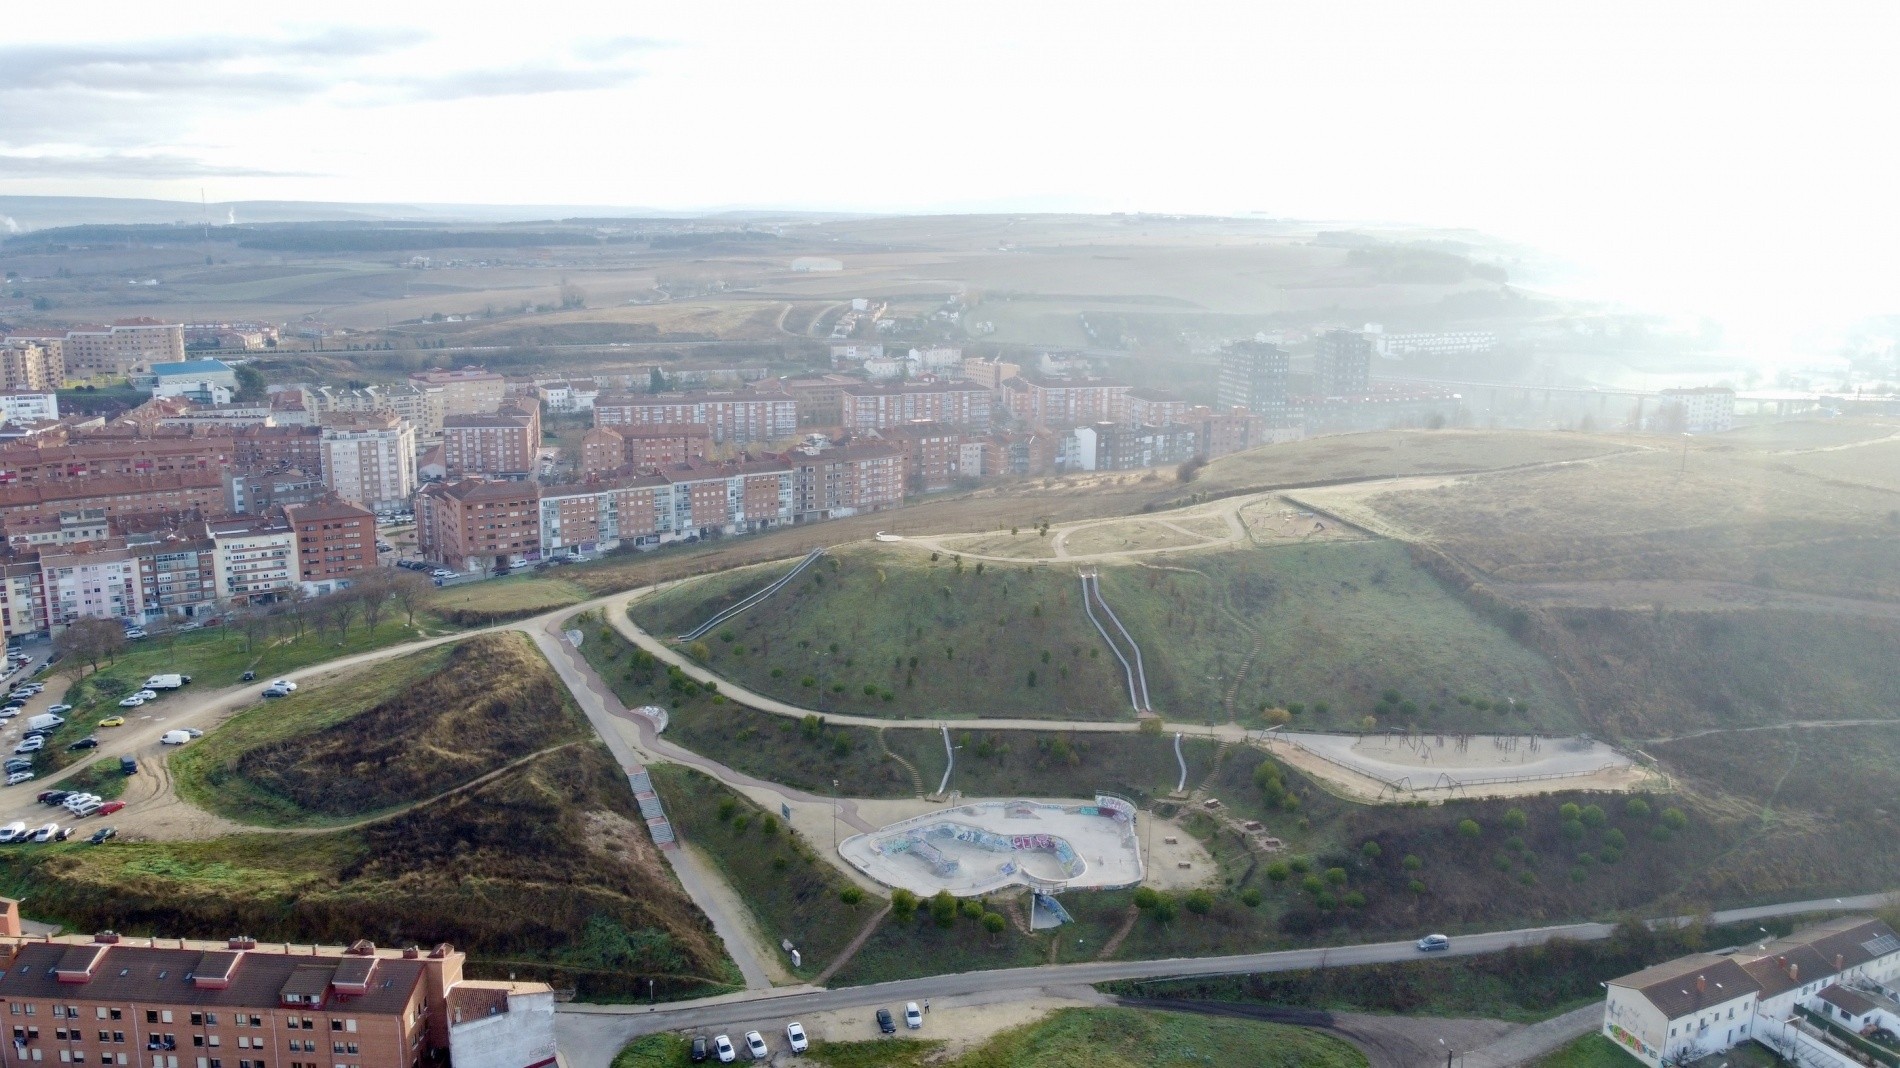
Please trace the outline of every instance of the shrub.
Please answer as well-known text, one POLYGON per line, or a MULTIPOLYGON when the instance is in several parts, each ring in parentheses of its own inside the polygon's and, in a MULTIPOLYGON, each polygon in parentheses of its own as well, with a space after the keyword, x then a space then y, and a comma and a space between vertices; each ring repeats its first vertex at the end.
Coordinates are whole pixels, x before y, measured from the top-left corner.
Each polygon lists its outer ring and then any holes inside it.
POLYGON ((727 797, 721 800, 717 809, 717 817, 719 821, 724 822, 732 819, 738 809, 738 803, 735 798, 727 797))
POLYGON ((1469 839, 1478 839, 1482 834, 1482 827, 1474 820, 1466 818, 1457 825, 1457 832, 1463 837, 1469 839))
POLYGON ((1160 894, 1151 887, 1142 886, 1135 891, 1133 902, 1137 909, 1144 910, 1152 909, 1160 899, 1160 894))
POLYGON ((1189 892, 1185 897, 1183 902, 1184 906, 1188 911, 1197 915, 1207 915, 1212 909, 1214 902, 1212 894, 1204 889, 1196 889, 1189 892))
POLYGON ((1297 855, 1289 858, 1288 865, 1292 871, 1298 873, 1307 873, 1310 869, 1310 861, 1305 856, 1297 855))
POLYGON ((1640 797, 1630 797, 1625 804, 1626 814, 1633 818, 1644 818, 1648 816, 1651 810, 1647 801, 1640 797))
MULTIPOLYGON (((1305 706, 1299 702, 1291 702, 1284 706, 1284 710, 1291 716, 1297 716, 1301 714, 1305 711, 1305 706)), ((1324 706, 1320 706, 1322 710, 1324 706)))
POLYGON ((1177 915, 1177 903, 1173 897, 1164 894, 1159 896, 1149 913, 1157 923, 1165 924, 1172 921, 1177 915))
POLYGON ((1289 876, 1290 870, 1287 864, 1280 862, 1275 862, 1268 865, 1266 872, 1267 877, 1276 884, 1285 882, 1289 876))
POLYGON ((901 922, 908 922, 915 918, 919 904, 919 900, 913 892, 903 888, 898 888, 892 893, 891 902, 893 915, 901 922))
POLYGON ((1363 908, 1366 904, 1366 898, 1364 894, 1359 891, 1353 890, 1344 895, 1343 901, 1349 907, 1355 909, 1363 908))
POLYGON ((1362 845, 1361 850, 1362 856, 1369 860, 1376 860, 1382 853, 1381 848, 1376 841, 1369 840, 1362 845))
POLYGON ((1684 829, 1688 822, 1686 815, 1680 809, 1672 807, 1664 810, 1659 817, 1660 824, 1672 831, 1678 831, 1684 829))
POLYGON ((1327 883, 1334 886, 1344 885, 1347 881, 1347 873, 1344 868, 1334 867, 1326 870, 1324 878, 1327 883))
POLYGON ((1409 881, 1408 885, 1408 889, 1416 895, 1421 895, 1426 892, 1427 887, 1422 881, 1415 879, 1409 881))
POLYGON ((1523 810, 1514 807, 1507 810, 1502 817, 1503 824, 1509 831, 1521 831, 1526 828, 1528 820, 1523 810))
POLYGON ((862 902, 864 895, 863 891, 857 886, 847 886, 840 891, 840 899, 846 906, 856 906, 862 902))
POLYGON ((1001 934, 1008 925, 1008 921, 1002 914, 994 912, 987 912, 982 914, 980 921, 985 931, 993 935, 1001 934))
POLYGON ((1252 888, 1248 888, 1241 893, 1240 898, 1243 905, 1250 908, 1258 907, 1262 903, 1263 897, 1259 890, 1252 888))
POLYGON ((1401 863, 1402 868, 1406 871, 1417 871, 1421 869, 1423 865, 1422 860, 1415 855, 1408 854, 1403 859, 1401 863))
POLYGON ((742 814, 735 817, 732 821, 731 825, 735 834, 744 834, 748 828, 751 822, 751 816, 742 814))
POLYGON ((770 814, 765 814, 760 821, 761 832, 768 837, 774 837, 779 832, 779 822, 777 817, 770 814))
POLYGON ((1301 881, 1301 887, 1304 892, 1315 895, 1324 891, 1324 883, 1318 875, 1308 875, 1301 881))
POLYGON ((1620 829, 1612 828, 1603 834, 1603 841, 1606 847, 1619 850, 1625 848, 1627 841, 1625 834, 1620 829))
POLYGON ((775 679, 783 677, 784 673, 783 668, 773 667, 770 672, 770 677, 775 679))
POLYGON ((1559 828, 1564 838, 1574 841, 1584 837, 1585 829, 1583 824, 1579 819, 1566 819, 1559 828))
POLYGON ((930 911, 934 920, 938 927, 947 929, 954 926, 958 912, 958 903, 955 897, 946 890, 939 890, 930 900, 930 911))
POLYGON ((1337 907, 1338 902, 1334 895, 1328 892, 1321 892, 1315 896, 1315 905, 1322 911, 1330 912, 1337 907))
POLYGON ((961 901, 958 907, 961 914, 966 917, 973 920, 980 920, 985 911, 981 902, 972 898, 961 901))
POLYGON ((1665 842, 1671 839, 1673 832, 1665 825, 1659 824, 1652 827, 1649 832, 1649 837, 1656 841, 1665 842))
POLYGON ((1582 811, 1576 803, 1565 803, 1560 808, 1559 812, 1560 820, 1565 821, 1578 820, 1582 811))

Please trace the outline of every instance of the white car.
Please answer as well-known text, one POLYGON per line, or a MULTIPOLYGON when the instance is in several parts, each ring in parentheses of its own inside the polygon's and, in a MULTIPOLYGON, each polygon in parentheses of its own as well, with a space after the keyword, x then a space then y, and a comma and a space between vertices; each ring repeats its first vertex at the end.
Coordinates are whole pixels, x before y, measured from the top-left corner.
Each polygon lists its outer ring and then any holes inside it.
POLYGON ((149 689, 142 689, 135 692, 135 695, 149 701, 158 699, 159 695, 157 691, 149 689))
POLYGON ((9 843, 24 837, 27 828, 23 821, 13 821, 0 828, 0 844, 9 843))
POLYGON ((756 1031, 749 1031, 744 1036, 752 1060, 765 1060, 769 1055, 769 1050, 760 1032, 756 1031))
POLYGON ((35 773, 31 771, 21 771, 8 774, 5 781, 5 786, 10 786, 15 785, 35 779, 35 773))
POLYGON ((118 703, 119 707, 128 708, 136 708, 142 706, 148 700, 135 694, 122 699, 118 703))
POLYGON ((34 843, 43 843, 51 841, 58 832, 59 828, 58 824, 50 822, 23 835, 19 840, 34 843))
POLYGON ((270 687, 280 689, 286 692, 295 692, 298 688, 298 684, 287 679, 278 679, 270 683, 270 687))
POLYGON ((43 738, 38 737, 32 737, 24 740, 16 746, 13 752, 17 755, 39 752, 44 746, 43 738))
POLYGON ((905 1013, 905 1022, 908 1029, 921 1029, 923 1025, 922 1014, 917 1003, 913 1001, 906 1004, 905 1013))
POLYGON ((75 706, 62 703, 53 705, 46 709, 46 713, 51 714, 62 714, 71 711, 75 706))
POLYGON ((793 1021, 786 1026, 786 1034, 791 1051, 796 1054, 808 1052, 809 1042, 806 1033, 799 1022, 793 1021))
POLYGON ((21 710, 17 707, 0 709, 0 721, 11 719, 19 715, 21 710))
POLYGON ((729 1036, 722 1034, 714 1037, 714 1047, 717 1058, 720 1063, 733 1063, 736 1059, 736 1051, 730 1040, 729 1036))

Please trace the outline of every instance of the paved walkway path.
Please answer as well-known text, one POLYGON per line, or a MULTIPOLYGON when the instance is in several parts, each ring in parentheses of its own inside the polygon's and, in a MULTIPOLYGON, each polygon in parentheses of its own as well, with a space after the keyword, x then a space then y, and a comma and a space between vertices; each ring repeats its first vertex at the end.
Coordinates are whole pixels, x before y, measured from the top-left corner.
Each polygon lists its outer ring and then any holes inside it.
POLYGON ((1492 1043, 1465 1054, 1462 1058, 1463 1068, 1516 1068, 1553 1052, 1569 1042, 1600 1029, 1603 1023, 1604 1007, 1600 1004, 1591 1004, 1565 1014, 1527 1026, 1492 1043))

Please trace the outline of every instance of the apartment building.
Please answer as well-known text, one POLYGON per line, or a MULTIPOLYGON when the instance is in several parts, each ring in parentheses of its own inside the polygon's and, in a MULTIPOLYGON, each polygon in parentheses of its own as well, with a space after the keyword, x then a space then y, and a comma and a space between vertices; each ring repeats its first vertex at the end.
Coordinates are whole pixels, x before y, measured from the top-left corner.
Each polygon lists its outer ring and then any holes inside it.
POLYGON ((376 509, 401 507, 414 492, 417 467, 415 429, 393 412, 376 412, 332 413, 322 416, 319 428, 322 451, 321 470, 327 484, 341 499, 376 509))
POLYGON ((757 532, 792 523, 794 516, 793 467, 784 460, 747 458, 722 462, 692 461, 660 473, 672 486, 671 534, 678 537, 727 535, 757 532))
POLYGON ((1184 421, 1193 405, 1168 391, 1144 387, 1134 387, 1125 394, 1124 421, 1132 425, 1164 426, 1184 421))
POLYGON ((1735 390, 1725 387, 1666 388, 1660 393, 1664 399, 1659 420, 1665 427, 1673 429, 1679 424, 1681 432, 1694 433, 1724 432, 1734 428, 1735 390))
POLYGON ((316 425, 274 425, 239 428, 232 436, 232 458, 237 469, 251 471, 278 471, 292 469, 308 472, 320 477, 324 474, 327 449, 324 429, 316 425))
POLYGON ((634 473, 654 470, 704 458, 711 445, 711 429, 702 424, 594 427, 582 435, 580 473, 584 479, 626 472, 634 473))
POLYGON ((337 499, 284 507, 283 514, 295 537, 298 580, 307 594, 322 595, 346 588, 361 574, 376 567, 378 563, 375 515, 367 509, 337 499))
POLYGON ((789 393, 775 391, 723 390, 680 393, 603 395, 595 401, 594 414, 596 427, 701 425, 707 427, 715 444, 743 445, 779 441, 795 436, 798 427, 796 403, 789 393))
POLYGON ((1195 428, 1198 435, 1198 455, 1210 460, 1268 443, 1261 418, 1244 408, 1233 408, 1223 411, 1197 405, 1178 421, 1195 428))
POLYGON ((419 440, 431 441, 440 437, 446 415, 446 389, 441 386, 420 386, 413 382, 393 384, 372 385, 351 389, 324 386, 309 390, 285 391, 303 399, 302 406, 319 417, 330 412, 391 412, 402 418, 414 428, 419 440))
POLYGON ((449 479, 473 476, 519 480, 533 477, 536 471, 542 434, 538 403, 529 400, 522 408, 511 402, 493 415, 453 415, 445 418, 442 433, 443 460, 449 479))
POLYGON ((49 344, 34 339, 9 337, 0 342, 0 389, 41 391, 56 390, 64 384, 65 372, 61 345, 56 338, 49 344))
POLYGON ((903 490, 913 493, 937 492, 950 488, 960 479, 975 476, 964 472, 963 457, 964 435, 953 427, 933 422, 920 422, 896 426, 873 432, 875 439, 896 448, 900 455, 903 474, 903 490))
POLYGON ((1196 456, 1199 449, 1199 433, 1193 426, 1177 424, 1165 426, 1133 426, 1121 423, 1102 422, 1074 429, 1075 449, 1075 469, 1090 471, 1119 471, 1177 464, 1196 456))
POLYGON ((793 516, 797 522, 810 522, 881 510, 902 504, 905 490, 904 454, 896 445, 878 442, 863 442, 846 446, 819 450, 799 449, 786 455, 793 468, 793 516))
POLYGON ((1900 981, 1900 937, 1884 921, 1849 915, 1797 931, 1791 935, 1724 952, 1694 954, 1606 982, 1602 1033, 1635 1059, 1653 1068, 1691 1063, 1752 1040, 1768 1046, 1788 1062, 1818 1068, 1851 1068, 1866 1063, 1869 1044, 1852 1041, 1863 1033, 1900 1028, 1900 1006, 1894 988, 1900 981))
POLYGON ((659 474, 640 474, 575 485, 547 486, 541 489, 539 503, 541 549, 544 556, 582 556, 608 551, 626 544, 642 547, 657 546, 671 530, 672 506, 672 483, 659 474))
POLYGON ((155 364, 186 361, 182 323, 167 323, 153 318, 131 318, 107 324, 74 327, 60 336, 60 356, 66 376, 73 379, 110 377, 116 378, 146 371, 155 364))
POLYGON ((111 536, 112 524, 102 509, 82 509, 74 512, 61 512, 57 520, 15 523, 8 531, 7 543, 11 546, 67 545, 85 541, 102 541, 111 536))
POLYGON ((888 385, 861 384, 841 387, 841 425, 848 431, 879 430, 913 422, 928 421, 985 433, 991 426, 993 392, 973 382, 943 382, 939 383, 903 383, 888 385))
POLYGON ((1020 374, 1022 370, 1021 364, 994 359, 967 357, 962 360, 959 371, 960 377, 994 391, 1000 389, 1003 382, 1020 374))
POLYGON ((219 599, 239 604, 274 602, 298 583, 297 541, 295 532, 281 514, 274 515, 226 517, 207 522, 203 529, 213 545, 215 580, 219 599))
POLYGON ((551 412, 564 414, 591 411, 602 390, 599 382, 593 379, 542 380, 535 383, 534 394, 551 412))
POLYGON ((182 407, 165 411, 153 422, 156 429, 180 429, 189 432, 211 432, 255 426, 275 425, 274 411, 268 402, 242 402, 225 404, 208 404, 192 403, 182 407))
POLYGON ((983 440, 984 450, 981 469, 988 475, 1042 475, 1055 471, 1057 458, 1061 452, 1063 435, 1046 428, 996 433, 983 440))
POLYGON ((409 374, 409 383, 419 390, 441 390, 443 416, 491 414, 497 411, 506 395, 507 384, 504 376, 476 366, 469 366, 454 370, 435 369, 409 374))
POLYGON ((779 386, 794 398, 799 424, 809 427, 832 427, 842 425, 842 389, 847 386, 862 384, 862 379, 844 374, 821 374, 780 379, 779 386))
POLYGON ((19 388, 0 391, 0 420, 11 423, 33 423, 59 420, 58 394, 50 389, 44 390, 19 388))
POLYGON ((223 513, 224 487, 221 474, 210 471, 186 471, 168 474, 136 476, 111 475, 77 480, 0 486, 0 529, 10 534, 17 525, 57 521, 62 513, 93 509, 102 510, 108 520, 116 521, 135 516, 166 516, 184 518, 223 513))
POLYGON ((425 559, 439 561, 453 570, 474 571, 501 566, 516 560, 537 558, 540 554, 540 506, 537 485, 532 482, 500 482, 472 479, 454 483, 430 483, 415 495, 418 547, 425 559))
POLYGON ((1278 346, 1256 341, 1241 341, 1230 344, 1221 354, 1217 393, 1219 405, 1224 408, 1242 407, 1261 417, 1269 430, 1292 425, 1289 401, 1290 355, 1278 346))
POLYGON ((38 444, 26 440, 0 445, 0 485, 32 484, 114 477, 136 477, 194 472, 220 473, 232 467, 237 450, 232 436, 168 432, 161 435, 132 437, 87 436, 62 444, 38 444))
POLYGON ((1314 368, 1315 391, 1323 397, 1347 397, 1367 394, 1370 390, 1370 373, 1373 347, 1371 338, 1361 333, 1343 330, 1332 330, 1320 336, 1316 345, 1314 368))
POLYGON ((88 542, 67 546, 47 546, 37 549, 44 607, 44 626, 56 630, 84 618, 136 621, 143 618, 139 561, 121 539, 102 542, 88 542))
POLYGON ((1124 416, 1129 385, 1104 379, 1060 377, 1031 374, 1022 374, 1004 381, 998 393, 1013 416, 1024 424, 1061 429, 1102 421, 1121 421, 1124 416))
POLYGON ((141 600, 144 618, 149 621, 163 619, 181 621, 216 614, 219 599, 215 544, 208 536, 198 537, 173 532, 162 535, 135 536, 127 539, 138 562, 141 600))
POLYGON ((464 955, 447 945, 386 951, 364 940, 342 948, 261 943, 245 936, 217 942, 122 937, 109 931, 90 936, 20 937, 17 905, 10 903, 12 931, 0 939, 0 999, 6 1003, 12 1056, 23 1063, 204 1068, 414 1068, 452 1062, 460 1068, 544 1068, 555 1063, 552 990, 543 984, 463 980, 464 955))

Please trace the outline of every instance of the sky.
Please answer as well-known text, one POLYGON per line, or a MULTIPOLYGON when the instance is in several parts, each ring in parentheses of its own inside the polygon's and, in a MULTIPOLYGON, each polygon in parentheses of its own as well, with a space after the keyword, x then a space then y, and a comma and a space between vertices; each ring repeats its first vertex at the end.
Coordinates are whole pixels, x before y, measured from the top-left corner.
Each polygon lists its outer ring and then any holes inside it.
POLYGON ((1900 38, 1900 4, 1421 2, 1415 0, 1212 3, 847 2, 486 5, 335 0, 283 16, 278 5, 197 0, 183 5, 95 3, 11 5, 0 45, 0 194, 614 205, 671 209, 782 208, 879 212, 1065 210, 1191 212, 1469 227, 1543 247, 1585 266, 1582 284, 1613 297, 1774 332, 1900 308, 1892 44, 1900 38))

